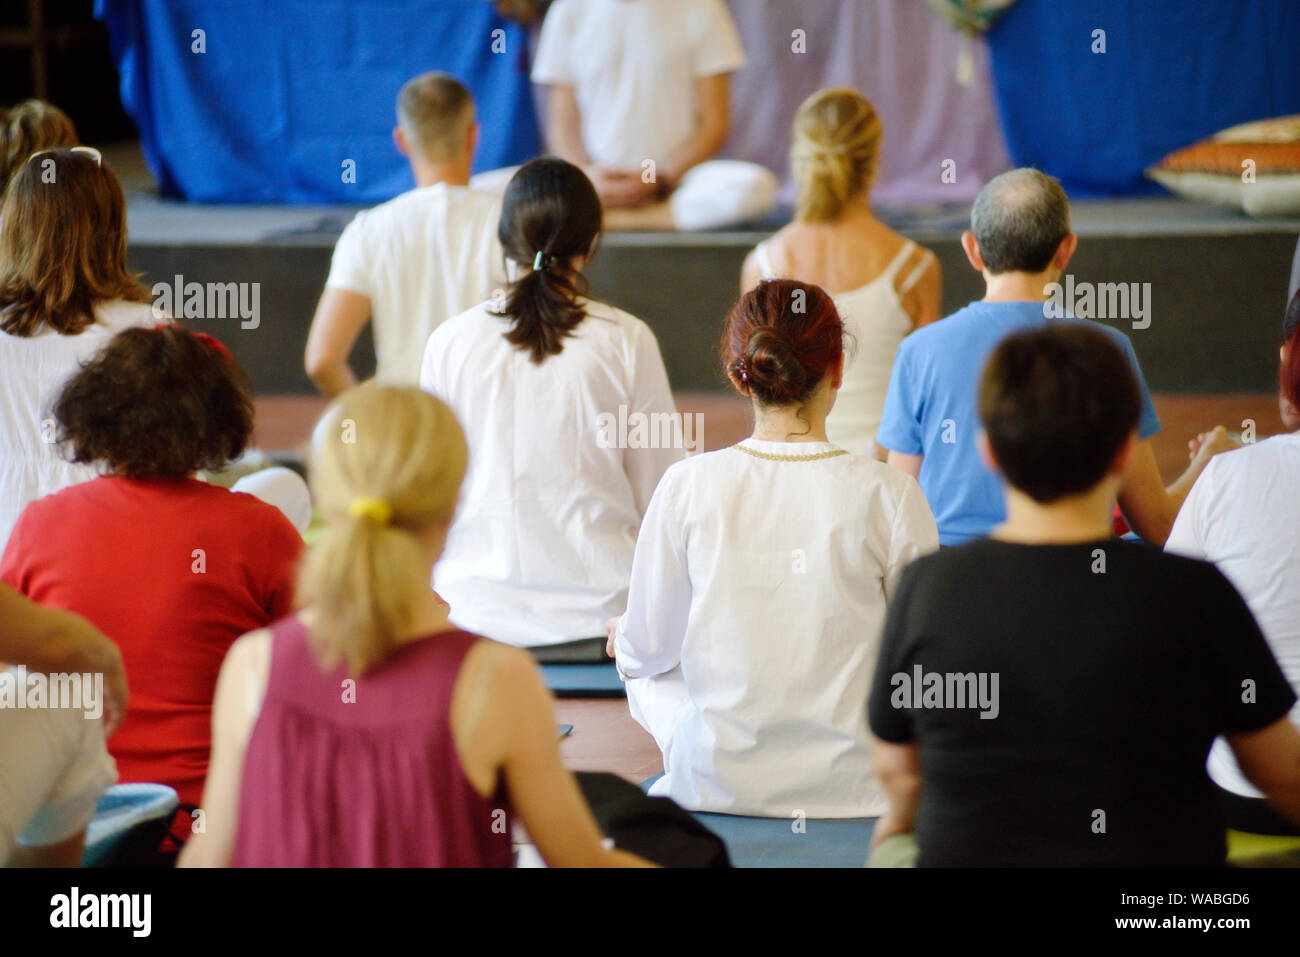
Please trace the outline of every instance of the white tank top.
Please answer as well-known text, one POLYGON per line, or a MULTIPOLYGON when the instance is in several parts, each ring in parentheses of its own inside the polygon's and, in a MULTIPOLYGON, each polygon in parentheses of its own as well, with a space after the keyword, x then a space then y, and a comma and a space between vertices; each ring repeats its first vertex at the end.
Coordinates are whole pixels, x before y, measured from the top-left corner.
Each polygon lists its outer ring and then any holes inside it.
MULTIPOLYGON (((908 239, 898 253, 882 273, 865 285, 831 296, 854 343, 846 356, 842 387, 826 423, 827 435, 831 442, 853 453, 869 455, 880 423, 896 352, 901 341, 913 328, 913 319, 903 307, 901 299, 922 276, 933 260, 933 254, 928 250, 895 291, 895 276, 918 246, 908 239)), ((764 241, 755 248, 755 257, 762 279, 777 278, 764 241)))

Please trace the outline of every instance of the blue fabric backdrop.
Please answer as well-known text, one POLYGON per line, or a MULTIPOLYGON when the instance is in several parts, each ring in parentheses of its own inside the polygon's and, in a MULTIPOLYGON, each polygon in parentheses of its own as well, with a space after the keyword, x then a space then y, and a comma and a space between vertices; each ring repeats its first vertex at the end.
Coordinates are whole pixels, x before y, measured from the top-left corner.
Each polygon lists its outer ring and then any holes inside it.
POLYGON ((1016 165, 1033 165, 1057 176, 1072 195, 1124 194, 1158 189, 1143 178, 1143 170, 1169 153, 1236 123, 1300 112, 1300 0, 1019 0, 988 34, 994 82, 1004 136, 1016 165), (1091 53, 1094 29, 1105 30, 1106 53, 1091 53))
POLYGON ((496 15, 493 4, 480 0, 96 0, 95 15, 105 23, 121 77, 121 99, 139 128, 145 156, 165 195, 207 202, 371 203, 387 199, 412 186, 411 173, 391 142, 395 97, 402 83, 417 72, 439 68, 460 78, 476 97, 482 131, 475 171, 519 163, 538 152, 539 136, 527 72, 527 34, 496 15), (192 53, 192 30, 205 30, 206 53, 192 53), (492 53, 493 30, 504 30, 505 53, 492 53), (343 182, 343 162, 356 161, 356 183, 343 182))

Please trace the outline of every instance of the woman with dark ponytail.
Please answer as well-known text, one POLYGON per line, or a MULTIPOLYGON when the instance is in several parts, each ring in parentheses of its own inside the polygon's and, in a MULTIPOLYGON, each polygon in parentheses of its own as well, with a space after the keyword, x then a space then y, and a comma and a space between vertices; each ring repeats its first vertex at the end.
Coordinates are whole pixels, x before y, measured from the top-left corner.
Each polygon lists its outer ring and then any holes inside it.
POLYGON ((626 614, 609 624, 610 650, 626 680, 631 713, 655 738, 663 752, 665 775, 652 786, 650 794, 670 797, 691 810, 790 818, 796 811, 813 818, 876 817, 887 807, 874 771, 863 708, 870 688, 886 607, 908 562, 937 546, 937 527, 915 480, 865 456, 850 454, 826 440, 826 420, 841 381, 845 332, 834 304, 821 287, 788 280, 763 281, 741 298, 728 317, 722 347, 723 368, 733 388, 752 402, 756 426, 751 437, 732 447, 700 455, 669 468, 656 490, 640 529, 626 614))
POLYGON ((435 576, 435 588, 450 604, 456 625, 496 640, 533 649, 543 660, 601 660, 603 622, 625 606, 637 526, 664 469, 684 456, 685 442, 656 340, 642 320, 588 297, 583 269, 595 251, 602 224, 602 207, 592 184, 578 167, 557 158, 540 158, 520 168, 505 191, 498 233, 511 282, 502 295, 446 322, 431 336, 423 360, 420 387, 444 400, 463 425, 469 446, 469 470, 461 503, 435 576))

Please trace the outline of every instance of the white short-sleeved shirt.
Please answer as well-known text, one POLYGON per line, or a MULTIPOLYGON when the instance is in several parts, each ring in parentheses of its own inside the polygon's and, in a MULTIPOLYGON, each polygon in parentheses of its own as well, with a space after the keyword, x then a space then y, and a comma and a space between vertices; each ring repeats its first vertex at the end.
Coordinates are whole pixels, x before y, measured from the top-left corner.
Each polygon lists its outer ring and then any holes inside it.
MULTIPOLYGON (((1293 688, 1300 692, 1300 495, 1300 432, 1272 437, 1241 449, 1215 456, 1208 464, 1181 507, 1165 547, 1170 552, 1213 562, 1237 589, 1250 608, 1282 670, 1293 688)), ((1217 784, 1240 795, 1263 796, 1244 778, 1226 741, 1216 740, 1207 765, 1217 784)), ((1300 728, 1300 703, 1291 713, 1291 720, 1300 728)))
MULTIPOLYGON (((100 795, 117 780, 116 766, 106 750, 102 720, 86 718, 84 711, 73 709, 0 707, 0 863, 7 859, 15 844, 42 846, 60 843, 88 826, 100 795)), ((26 687, 26 671, 21 668, 11 668, 8 673, 19 688, 26 687)))
POLYGON ((736 446, 696 456, 669 469, 655 492, 638 540, 628 601, 615 638, 616 661, 626 676, 631 714, 654 736, 663 753, 665 774, 650 790, 693 810, 788 818, 798 810, 812 817, 878 817, 888 806, 872 765, 866 709, 888 602, 907 563, 938 546, 937 527, 918 485, 910 476, 864 456, 848 454, 808 458, 837 450, 831 443, 765 442, 750 438, 736 446))
POLYGON ((95 466, 67 462, 54 440, 57 431, 52 410, 66 382, 119 332, 129 328, 154 325, 166 318, 155 314, 150 304, 108 300, 94 308, 95 321, 78 335, 64 336, 47 327, 29 338, 0 332, 0 552, 4 546, 21 511, 34 500, 97 476, 95 466))
POLYGON ((471 189, 441 184, 414 189, 374 208, 356 214, 336 243, 326 287, 354 291, 370 300, 377 361, 376 379, 389 384, 416 385, 419 377, 421 355, 429 336, 443 321, 492 296, 503 283, 503 258, 497 235, 501 197, 471 189))
POLYGON ((735 72, 745 64, 745 57, 734 22, 722 0, 556 0, 542 24, 532 75, 534 83, 572 86, 580 110, 584 148, 593 163, 639 170, 647 158, 662 164, 689 139, 696 127, 698 109, 695 82, 699 77, 735 72))
POLYGON ((675 414, 675 406, 655 336, 642 321, 607 304, 585 300, 586 316, 564 343, 563 351, 539 364, 504 338, 510 321, 492 314, 486 302, 446 322, 431 336, 423 360, 420 387, 444 400, 456 415, 468 439, 469 465, 457 514, 435 573, 435 589, 450 603, 452 620, 460 627, 516 646, 540 646, 604 635, 604 622, 624 610, 638 525, 662 472, 685 455, 684 442, 639 439, 635 423, 675 414))

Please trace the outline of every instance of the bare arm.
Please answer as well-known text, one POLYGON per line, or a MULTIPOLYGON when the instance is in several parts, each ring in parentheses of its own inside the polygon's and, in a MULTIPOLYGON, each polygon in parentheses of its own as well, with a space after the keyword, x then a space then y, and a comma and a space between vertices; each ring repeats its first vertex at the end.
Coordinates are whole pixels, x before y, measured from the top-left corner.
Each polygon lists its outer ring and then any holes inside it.
POLYGON ((1219 426, 1212 432, 1209 440, 1203 444, 1183 474, 1166 488, 1157 466, 1150 440, 1142 440, 1135 446, 1125 471, 1119 497, 1120 507, 1130 526, 1147 542, 1163 547, 1173 526, 1174 521, 1190 489, 1213 455, 1232 447, 1223 428, 1219 426))
POLYGON ((698 120, 693 135, 669 157, 657 173, 667 190, 675 188, 679 181, 690 169, 714 156, 725 144, 729 131, 729 99, 730 77, 726 73, 696 78, 695 84, 699 110, 698 120))
POLYGON ((740 280, 740 289, 741 295, 756 287, 762 278, 760 269, 757 264, 755 251, 751 251, 743 261, 740 280))
POLYGON ((634 854, 604 848, 602 835, 573 775, 563 766, 555 733, 556 722, 551 700, 530 657, 520 650, 495 646, 488 702, 470 754, 470 766, 498 751, 499 772, 503 776, 512 805, 547 864, 553 867, 644 867, 653 865, 634 854))
POLYGON ((1300 825, 1300 732, 1285 716, 1264 729, 1246 734, 1228 735, 1227 739, 1245 776, 1268 797, 1270 806, 1300 825))
POLYGON ((919 764, 919 750, 916 743, 894 744, 873 738, 872 746, 873 762, 889 802, 889 811, 878 821, 872 840, 873 847, 892 835, 912 832, 914 827, 922 780, 919 764))
MULTIPOLYGON (((919 480, 919 475, 923 462, 924 456, 919 454, 915 455, 901 453, 886 449, 887 453, 886 461, 889 465, 919 480)), ((882 448, 877 442, 877 448, 882 448)))
POLYGON ((937 258, 931 257, 929 265, 914 284, 902 298, 902 305, 913 321, 913 330, 927 325, 941 318, 942 285, 942 272, 937 258))
POLYGON ((351 290, 326 288, 318 304, 309 333, 304 360, 306 372, 321 391, 328 396, 334 397, 355 385, 357 380, 348 363, 348 357, 371 315, 371 303, 369 298, 351 290))
POLYGON ((548 150, 554 155, 585 168, 590 162, 581 138, 581 115, 573 87, 568 85, 552 85, 548 87, 546 141, 548 150))
POLYGON ((25 666, 31 670, 49 674, 92 673, 103 674, 105 690, 105 734, 111 736, 124 715, 128 694, 123 662, 118 647, 86 620, 68 611, 41 606, 4 584, 0 584, 0 662, 25 666))
POLYGON ((233 852, 244 758, 252 729, 260 709, 269 672, 270 631, 261 630, 244 636, 232 645, 222 666, 214 698, 211 756, 202 798, 204 830, 192 835, 182 851, 176 866, 185 867, 229 867, 233 852))

